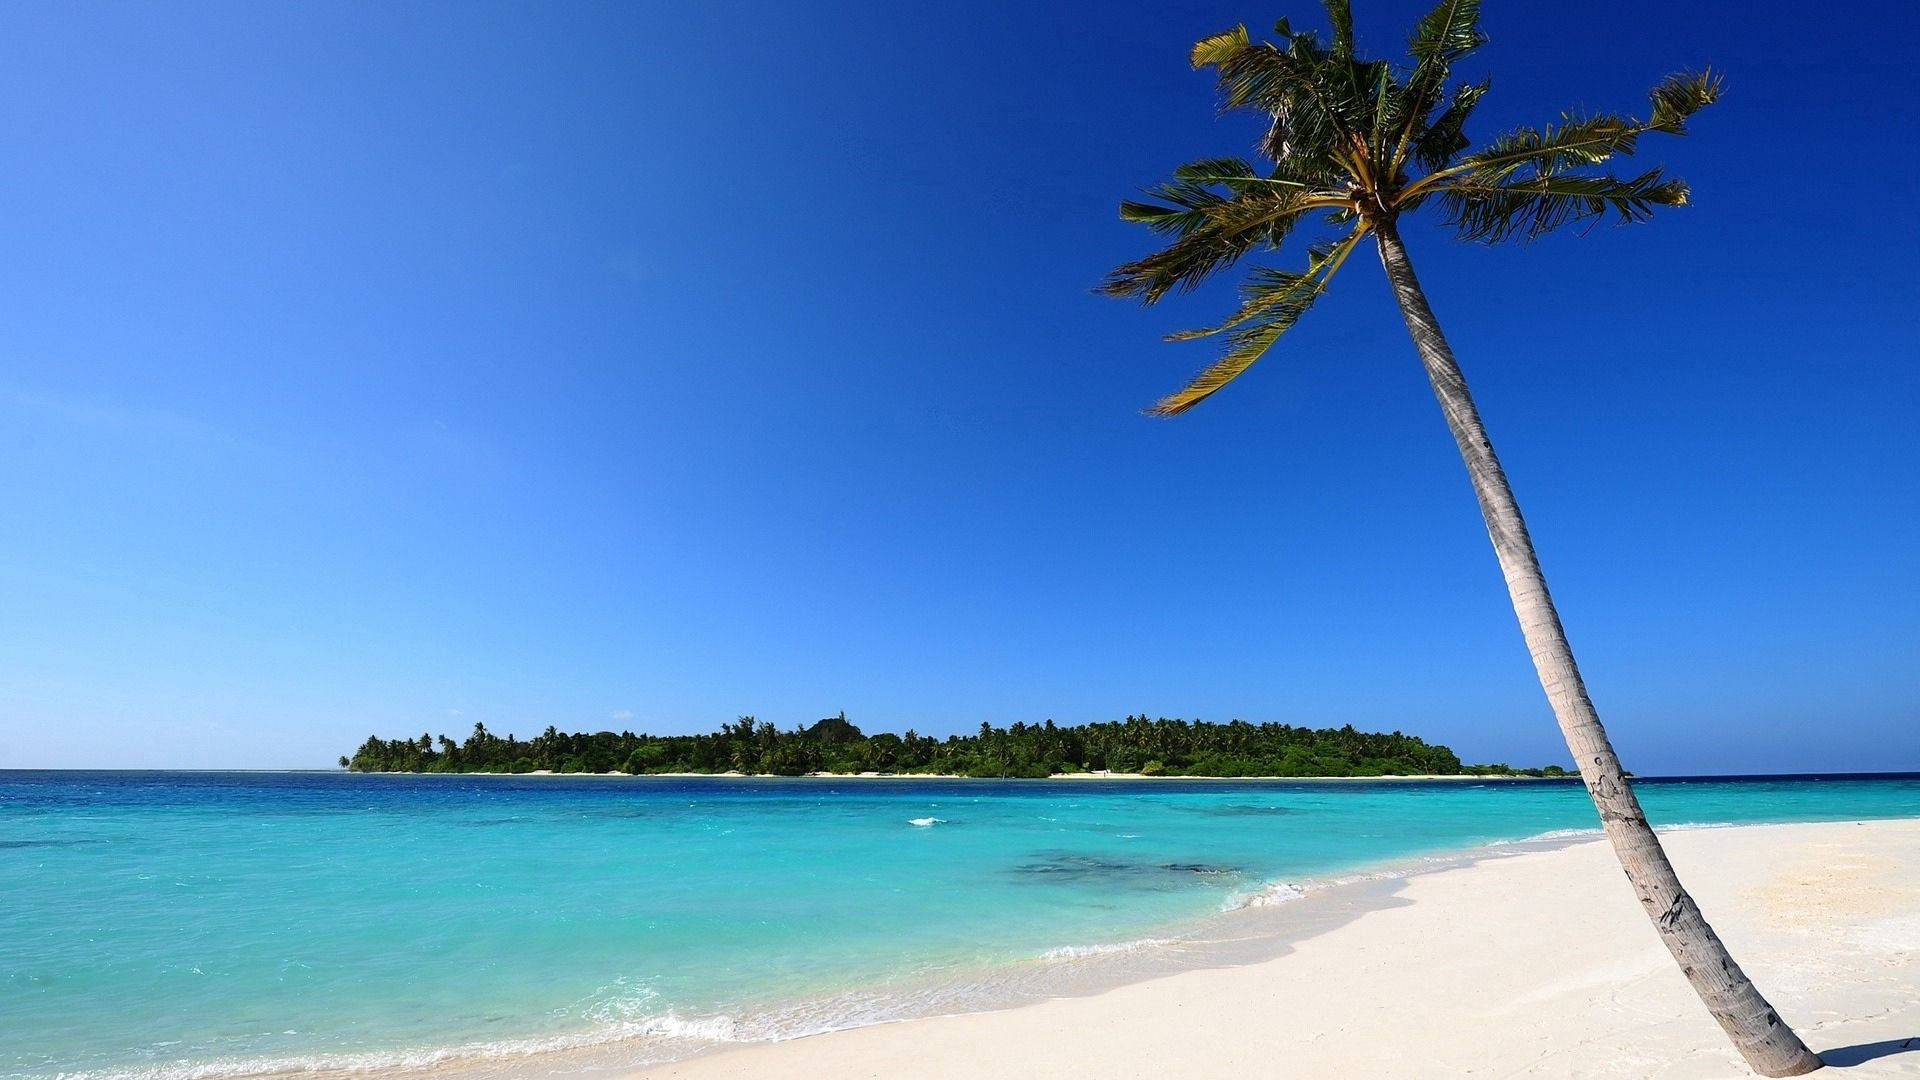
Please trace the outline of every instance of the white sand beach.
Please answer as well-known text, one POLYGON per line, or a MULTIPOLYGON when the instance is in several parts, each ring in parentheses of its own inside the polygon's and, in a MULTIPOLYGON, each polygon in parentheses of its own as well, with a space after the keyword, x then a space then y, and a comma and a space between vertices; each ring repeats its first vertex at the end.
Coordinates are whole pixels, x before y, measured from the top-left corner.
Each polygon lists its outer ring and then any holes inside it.
MULTIPOLYGON (((1604 842, 1505 856, 1405 879, 1385 905, 1297 944, 1275 959, 1239 967, 1189 971, 1080 998, 1062 998, 1004 1011, 912 1021, 737 1048, 638 1073, 633 1080, 740 1078, 939 1078, 1526 1077, 1698 1080, 1750 1076, 1656 939, 1604 842)), ((1669 831, 1665 835, 1674 863, 1737 959, 1839 1077, 1920 1076, 1920 819, 1669 831)))

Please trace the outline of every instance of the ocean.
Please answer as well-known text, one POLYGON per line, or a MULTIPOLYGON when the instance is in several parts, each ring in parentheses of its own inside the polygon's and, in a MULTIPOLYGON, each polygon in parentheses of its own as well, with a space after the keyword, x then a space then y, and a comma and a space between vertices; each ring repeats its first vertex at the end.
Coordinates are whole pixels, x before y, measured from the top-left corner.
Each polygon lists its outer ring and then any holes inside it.
MULTIPOLYGON (((341 775, 334 773, 30 772, 0 772, 0 1077, 196 1080, 262 1073, 374 1068, 479 1076, 606 1072, 737 1041, 785 1037, 903 1017, 992 1007, 1252 953, 1315 910, 1311 898, 1463 858, 1491 857, 1597 831, 1593 809, 1576 782, 1045 781, 341 775)), ((1920 776, 1648 779, 1635 784, 1657 826, 1920 816, 1920 776)))

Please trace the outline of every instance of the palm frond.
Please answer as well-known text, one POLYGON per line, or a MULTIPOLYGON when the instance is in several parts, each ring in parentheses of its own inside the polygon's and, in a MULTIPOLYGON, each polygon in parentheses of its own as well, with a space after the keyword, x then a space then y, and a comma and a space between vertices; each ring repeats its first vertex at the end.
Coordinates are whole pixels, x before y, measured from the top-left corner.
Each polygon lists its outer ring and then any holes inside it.
POLYGON ((1215 69, 1222 110, 1256 109, 1270 117, 1270 127, 1261 150, 1277 162, 1292 162, 1295 171, 1326 178, 1353 166, 1353 151, 1371 103, 1351 60, 1337 63, 1313 33, 1293 32, 1284 19, 1275 25, 1280 43, 1250 41, 1243 27, 1200 41, 1193 50, 1195 65, 1215 69))
POLYGON ((1231 173, 1232 167, 1222 161, 1198 162, 1176 169, 1174 179, 1148 188, 1144 193, 1159 201, 1154 203, 1128 200, 1121 203, 1119 213, 1122 220, 1144 224, 1156 232, 1183 236, 1206 224, 1206 211, 1226 201, 1230 195, 1214 191, 1209 185, 1214 181, 1212 175, 1202 176, 1199 169, 1212 165, 1223 173, 1231 173))
MULTIPOLYGON (((1325 54, 1330 80, 1336 84, 1338 98, 1352 105, 1364 104, 1371 96, 1370 90, 1376 86, 1376 78, 1388 68, 1384 63, 1358 60, 1350 0, 1322 0, 1332 31, 1332 37, 1325 54)), ((1354 110, 1348 118, 1350 127, 1357 132, 1364 132, 1368 125, 1358 111, 1354 110)))
POLYGON ((1123 201, 1120 205, 1120 219, 1145 225, 1157 232, 1184 235, 1212 221, 1219 220, 1219 212, 1234 198, 1251 191, 1247 206, 1234 208, 1235 220, 1242 220, 1264 213, 1309 190, 1306 182, 1275 176, 1263 177, 1245 160, 1227 157, 1192 162, 1175 168, 1172 180, 1149 188, 1144 192, 1159 202, 1123 201))
POLYGON ((1112 296, 1133 296, 1148 304, 1157 303, 1167 292, 1190 290, 1215 272, 1229 265, 1260 243, 1263 238, 1250 232, 1226 237, 1213 229, 1198 227, 1187 230, 1161 251, 1124 264, 1110 272, 1099 287, 1100 291, 1112 296))
POLYGON ((1490 81, 1464 85, 1456 87, 1445 109, 1414 136, 1411 149, 1414 158, 1426 169, 1435 170, 1445 167, 1469 142, 1464 132, 1464 125, 1478 102, 1490 88, 1490 81))
POLYGON ((1412 117, 1424 117, 1438 103, 1454 63, 1485 44, 1487 37, 1479 28, 1480 0, 1441 0, 1417 23, 1409 39, 1408 50, 1416 61, 1407 83, 1409 101, 1407 110, 1412 117))
POLYGON ((1545 175, 1505 182, 1472 178, 1451 179, 1432 190, 1445 211, 1448 224, 1456 227, 1462 239, 1495 242, 1517 237, 1530 240, 1568 224, 1599 219, 1612 212, 1622 225, 1649 220, 1656 207, 1685 205, 1689 193, 1684 181, 1664 177, 1658 168, 1629 179, 1605 176, 1545 175))
POLYGON ((1355 39, 1350 0, 1322 0, 1333 32, 1328 55, 1336 62, 1351 63, 1355 56, 1355 39))
POLYGON ((1517 129, 1444 167, 1438 157, 1426 162, 1433 171, 1402 190, 1396 205, 1408 210, 1424 199, 1426 192, 1463 177, 1481 184, 1505 184, 1518 178, 1552 176, 1602 164, 1616 155, 1631 155, 1637 151, 1639 138, 1649 132, 1684 135, 1686 118, 1718 99, 1722 79, 1709 71, 1671 76, 1651 91, 1653 110, 1647 122, 1622 115, 1564 116, 1561 125, 1517 129))
POLYGON ((1227 32, 1203 39, 1194 45, 1190 55, 1191 66, 1196 70, 1209 66, 1217 66, 1236 53, 1248 47, 1251 41, 1243 24, 1227 32))
POLYGON ((1310 250, 1308 269, 1303 273, 1256 267, 1242 288, 1244 301, 1231 317, 1217 326, 1170 335, 1172 340, 1185 340, 1225 333, 1229 344, 1228 351, 1180 390, 1165 397, 1147 410, 1150 415, 1171 416, 1187 411, 1245 372, 1307 311, 1366 231, 1364 225, 1330 247, 1317 246, 1310 250))
POLYGON ((1210 226, 1226 234, 1256 232, 1277 221, 1294 219, 1308 209, 1346 203, 1345 197, 1326 193, 1311 192, 1300 187, 1276 186, 1247 186, 1230 199, 1205 210, 1210 226))
MULTIPOLYGON (((1125 221, 1147 225, 1152 231, 1183 237, 1203 228, 1224 234, 1253 231, 1257 242, 1260 230, 1306 209, 1345 201, 1345 195, 1315 189, 1304 181, 1288 178, 1277 168, 1272 176, 1260 176, 1252 165, 1240 158, 1215 158, 1186 164, 1175 168, 1173 178, 1144 191, 1157 202, 1122 201, 1118 215, 1125 221)), ((1267 242, 1278 242, 1279 234, 1266 236, 1267 242)))
POLYGON ((1277 169, 1265 176, 1260 175, 1253 165, 1240 158, 1227 157, 1199 161, 1180 166, 1174 170, 1174 179, 1185 184, 1221 185, 1233 194, 1266 186, 1272 186, 1304 190, 1312 185, 1306 178, 1296 178, 1283 175, 1284 170, 1277 169))
POLYGON ((1390 152, 1402 133, 1418 124, 1418 118, 1408 116, 1410 99, 1405 85, 1397 79, 1393 65, 1382 60, 1357 66, 1367 88, 1367 94, 1373 101, 1372 112, 1368 122, 1366 140, 1370 155, 1383 177, 1392 171, 1390 152))
MULTIPOLYGON (((1480 0, 1441 0, 1416 24, 1407 47, 1415 62, 1406 82, 1389 167, 1397 169, 1402 163, 1409 148, 1421 136, 1421 126, 1441 101, 1454 64, 1484 44, 1487 36, 1479 29, 1480 0)), ((1381 138, 1382 147, 1389 140, 1381 138)))
POLYGON ((1420 63, 1439 61, 1449 64, 1485 44, 1486 36, 1479 30, 1480 0, 1442 0, 1415 25, 1408 44, 1409 53, 1420 63))
POLYGON ((1371 91, 1374 85, 1372 75, 1379 62, 1359 62, 1352 56, 1350 24, 1346 31, 1348 42, 1344 52, 1337 45, 1330 49, 1322 45, 1317 35, 1311 32, 1293 33, 1287 39, 1286 55, 1294 63, 1295 110, 1310 102, 1313 107, 1326 113, 1332 122, 1333 131, 1343 140, 1350 142, 1364 141, 1374 102, 1371 91))
POLYGON ((1173 242, 1159 251, 1114 269, 1099 288, 1109 295, 1138 297, 1144 304, 1156 303, 1169 292, 1189 290, 1259 245, 1278 245, 1303 212, 1325 203, 1301 198, 1298 192, 1282 189, 1252 192, 1199 209, 1181 210, 1136 203, 1122 205, 1121 216, 1175 235, 1173 242))
POLYGON ((1343 136, 1337 110, 1324 83, 1324 73, 1309 60, 1302 60, 1300 36, 1295 37, 1286 51, 1264 42, 1238 50, 1215 65, 1224 112, 1251 107, 1267 113, 1287 132, 1284 149, 1275 158, 1297 155, 1316 156, 1334 147, 1343 136))
POLYGON ((1196 161, 1179 166, 1174 171, 1175 178, 1184 181, 1204 183, 1252 179, 1259 177, 1257 170, 1243 159, 1235 157, 1222 157, 1196 161))
POLYGON ((1119 216, 1122 221, 1145 225, 1154 232, 1179 236, 1184 236, 1205 223, 1205 215, 1196 209, 1168 207, 1154 203, 1125 200, 1119 204, 1119 216))
POLYGON ((1648 129, 1678 135, 1685 133, 1685 120, 1696 112, 1718 100, 1723 79, 1709 69, 1698 73, 1683 73, 1670 76, 1650 92, 1652 108, 1648 129))
POLYGON ((1540 129, 1524 127, 1497 138, 1484 149, 1459 159, 1458 171, 1488 180, 1505 178, 1526 168, 1539 175, 1552 175, 1573 167, 1599 165, 1616 154, 1633 154, 1645 126, 1628 117, 1602 114, 1589 117, 1565 117, 1561 126, 1547 125, 1540 129))
POLYGON ((1322 190, 1287 175, 1284 165, 1265 178, 1244 159, 1225 157, 1191 162, 1175 169, 1172 179, 1145 191, 1154 201, 1124 200, 1118 209, 1121 218, 1174 238, 1166 248, 1114 269, 1098 288, 1109 295, 1137 297, 1147 304, 1156 303, 1169 292, 1188 290, 1258 246, 1276 247, 1285 239, 1302 214, 1312 210, 1351 204, 1346 194, 1322 190))

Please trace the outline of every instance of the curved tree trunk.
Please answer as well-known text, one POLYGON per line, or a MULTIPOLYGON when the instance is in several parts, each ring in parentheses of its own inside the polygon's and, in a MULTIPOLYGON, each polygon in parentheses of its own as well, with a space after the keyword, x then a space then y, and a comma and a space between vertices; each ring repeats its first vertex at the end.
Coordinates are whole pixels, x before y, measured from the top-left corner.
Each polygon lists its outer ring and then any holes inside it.
POLYGON ((1397 301, 1467 469, 1536 671, 1622 867, 1659 935, 1707 1007, 1752 1068, 1768 1077, 1799 1076, 1823 1065, 1777 1014, 1736 964, 1679 881, 1626 779, 1585 689, 1519 509, 1461 373, 1420 288, 1392 220, 1374 222, 1380 254, 1397 301))

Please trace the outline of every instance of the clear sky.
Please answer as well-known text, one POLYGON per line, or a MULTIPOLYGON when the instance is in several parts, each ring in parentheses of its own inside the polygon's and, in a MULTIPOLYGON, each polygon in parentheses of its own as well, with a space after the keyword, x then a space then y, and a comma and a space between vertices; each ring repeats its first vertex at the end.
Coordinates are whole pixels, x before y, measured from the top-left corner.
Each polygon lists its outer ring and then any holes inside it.
MULTIPOLYGON (((1314 4, 751 3, 9 4, 0 9, 0 762, 0 766, 322 767, 370 734, 620 728, 689 733, 749 712, 787 726, 843 710, 871 731, 1160 715, 1403 729, 1449 743, 1471 760, 1567 760, 1515 627, 1472 497, 1375 259, 1356 257, 1309 319, 1246 377, 1184 418, 1150 421, 1137 411, 1209 360, 1211 346, 1157 340, 1224 311, 1229 283, 1146 311, 1090 292, 1106 269, 1149 248, 1113 206, 1186 159, 1249 151, 1251 123, 1217 117, 1209 81, 1185 65, 1190 42, 1236 23, 1321 22, 1314 4)), ((1574 105, 1635 111, 1667 72, 1713 63, 1728 89, 1686 140, 1649 140, 1642 155, 1689 178, 1696 204, 1644 226, 1486 249, 1413 224, 1407 241, 1509 467, 1594 695, 1629 767, 1643 773, 1920 768, 1920 288, 1914 283, 1916 114, 1904 52, 1920 21, 1908 2, 1558 5, 1498 0, 1469 73, 1495 76, 1471 133, 1482 138, 1574 105)), ((1397 51, 1420 3, 1364 0, 1356 16, 1369 52, 1397 51)))

